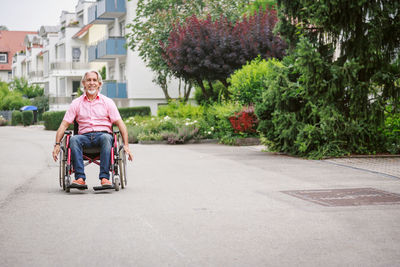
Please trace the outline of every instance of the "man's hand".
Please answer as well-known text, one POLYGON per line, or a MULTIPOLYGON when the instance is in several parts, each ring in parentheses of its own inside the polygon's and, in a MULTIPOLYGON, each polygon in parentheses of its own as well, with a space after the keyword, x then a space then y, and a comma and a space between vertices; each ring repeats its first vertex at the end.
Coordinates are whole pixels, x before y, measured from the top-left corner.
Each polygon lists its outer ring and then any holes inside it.
POLYGON ((131 161, 133 160, 133 154, 130 152, 129 145, 124 145, 124 148, 125 152, 128 156, 128 160, 131 161))
POLYGON ((128 155, 128 159, 131 161, 133 160, 133 156, 131 152, 130 152, 128 140, 128 132, 126 127, 122 119, 120 119, 113 123, 119 128, 123 140, 125 153, 128 155))
POLYGON ((57 161, 59 152, 60 152, 60 145, 56 145, 53 150, 52 154, 54 161, 57 161))

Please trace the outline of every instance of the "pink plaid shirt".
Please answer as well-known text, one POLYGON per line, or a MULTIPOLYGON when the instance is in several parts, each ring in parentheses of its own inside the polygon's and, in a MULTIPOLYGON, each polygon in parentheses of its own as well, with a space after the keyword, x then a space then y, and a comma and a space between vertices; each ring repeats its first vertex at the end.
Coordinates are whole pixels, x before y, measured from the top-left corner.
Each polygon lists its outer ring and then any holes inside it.
POLYGON ((74 100, 72 102, 63 119, 69 123, 73 123, 75 119, 79 125, 78 133, 82 134, 95 131, 106 131, 112 133, 112 124, 117 120, 121 119, 119 112, 113 100, 99 93, 94 100, 90 101, 85 94, 74 100))

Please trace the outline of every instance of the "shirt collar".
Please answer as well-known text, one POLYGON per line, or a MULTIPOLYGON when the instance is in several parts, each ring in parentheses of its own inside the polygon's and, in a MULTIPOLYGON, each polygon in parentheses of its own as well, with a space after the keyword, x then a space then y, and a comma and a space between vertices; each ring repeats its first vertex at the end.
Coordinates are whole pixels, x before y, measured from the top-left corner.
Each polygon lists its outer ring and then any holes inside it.
MULTIPOLYGON (((101 96, 100 92, 98 92, 95 99, 94 100, 100 99, 100 94, 101 96)), ((83 94, 85 100, 90 101, 87 96, 85 92, 84 95, 83 94)))

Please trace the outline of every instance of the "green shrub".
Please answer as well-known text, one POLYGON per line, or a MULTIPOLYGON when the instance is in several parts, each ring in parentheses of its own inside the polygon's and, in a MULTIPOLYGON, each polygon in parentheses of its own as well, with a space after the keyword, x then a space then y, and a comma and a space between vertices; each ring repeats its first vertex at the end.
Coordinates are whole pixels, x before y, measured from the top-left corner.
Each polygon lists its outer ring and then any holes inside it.
POLYGON ((240 69, 234 72, 228 80, 230 83, 229 90, 233 99, 233 100, 237 101, 243 105, 249 105, 254 104, 259 102, 261 98, 262 92, 266 89, 264 84, 266 80, 271 79, 272 70, 273 66, 282 66, 282 63, 275 59, 271 59, 267 60, 258 58, 245 65, 240 69))
POLYGON ((15 110, 17 111, 13 111, 12 114, 11 124, 14 126, 17 125, 22 124, 23 120, 22 117, 22 113, 23 112, 15 110))
MULTIPOLYGON (((342 66, 333 64, 329 61, 324 60, 321 56, 306 39, 302 39, 294 53, 283 60, 283 65, 275 65, 270 69, 271 73, 270 78, 265 81, 266 89, 262 95, 262 99, 256 106, 256 114, 260 121, 258 129, 266 139, 264 143, 271 150, 312 158, 320 158, 345 155, 350 153, 367 154, 379 152, 384 149, 383 137, 377 126, 376 121, 379 115, 379 101, 372 101, 361 105, 355 101, 358 96, 352 84, 357 78, 357 71, 360 67, 355 61, 348 61, 342 66)), ((360 82, 359 87, 366 86, 360 82)))
POLYGON ((219 139, 222 143, 230 143, 239 135, 235 133, 233 128, 229 120, 229 118, 233 116, 242 109, 242 106, 238 104, 231 102, 221 104, 215 104, 211 106, 207 107, 205 111, 204 122, 201 122, 200 134, 208 134, 210 137, 219 139))
POLYGON ((158 133, 149 133, 141 132, 143 133, 139 133, 138 138, 139 141, 162 141, 163 139, 163 138, 162 134, 158 133))
POLYGON ((385 134, 386 140, 387 151, 393 154, 395 154, 400 153, 400 113, 397 113, 393 112, 393 109, 391 105, 386 106, 385 115, 385 125, 383 131, 384 136, 385 134))
POLYGON ((215 103, 215 102, 220 103, 224 101, 229 99, 229 93, 227 88, 219 81, 216 81, 212 83, 213 90, 211 90, 211 89, 208 82, 204 82, 204 86, 208 94, 207 98, 203 93, 202 90, 199 86, 195 85, 194 98, 198 105, 207 105, 215 103))
POLYGON ((59 127, 63 119, 66 112, 67 111, 51 111, 43 113, 43 117, 44 125, 46 130, 57 130, 59 127))
POLYGON ((168 136, 172 137, 181 136, 175 139, 181 139, 185 142, 191 139, 196 138, 201 138, 198 136, 199 124, 199 120, 192 120, 188 118, 172 118, 166 115, 164 118, 158 117, 144 117, 136 116, 125 120, 128 129, 128 133, 130 141, 128 141, 134 143, 140 140, 157 140, 155 141, 164 140, 168 140, 168 136), (186 134, 185 129, 190 129, 190 134, 186 134))
POLYGON ((23 111, 22 114, 22 118, 23 124, 24 126, 28 126, 32 124, 33 123, 33 119, 34 115, 33 116, 33 111, 23 111))
POLYGON ((8 125, 8 121, 1 115, 0 116, 0 126, 4 126, 8 125))
POLYGON ((120 108, 119 107, 119 112, 123 120, 124 119, 128 119, 126 118, 137 116, 137 115, 142 116, 147 116, 151 115, 151 110, 149 106, 140 106, 136 107, 120 108))
POLYGON ((172 118, 184 118, 197 119, 202 117, 204 112, 204 108, 201 106, 195 106, 177 101, 170 101, 168 105, 163 106, 159 106, 157 114, 159 117, 163 117, 168 116, 172 118))

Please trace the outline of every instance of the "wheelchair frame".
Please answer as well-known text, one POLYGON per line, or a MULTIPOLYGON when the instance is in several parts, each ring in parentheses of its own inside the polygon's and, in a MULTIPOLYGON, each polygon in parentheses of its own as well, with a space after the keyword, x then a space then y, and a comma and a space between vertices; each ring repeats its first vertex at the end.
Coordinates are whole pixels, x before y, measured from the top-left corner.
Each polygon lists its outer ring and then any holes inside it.
MULTIPOLYGON (((123 144, 121 135, 118 130, 113 130, 113 149, 111 149, 111 158, 110 167, 111 175, 112 187, 106 189, 115 189, 115 191, 119 191, 121 186, 122 190, 126 187, 127 183, 126 158, 125 149, 124 151, 123 144)), ((74 171, 71 159, 70 139, 72 135, 72 131, 65 131, 63 138, 61 142, 60 153, 60 158, 59 177, 60 187, 62 187, 65 192, 69 193, 71 188, 70 189, 71 182, 71 176, 74 171)), ((92 163, 100 165, 99 158, 100 160, 100 152, 92 153, 86 153, 84 148, 83 153, 84 167, 92 163)), ((94 187, 95 190, 102 190, 102 187, 94 187)))

